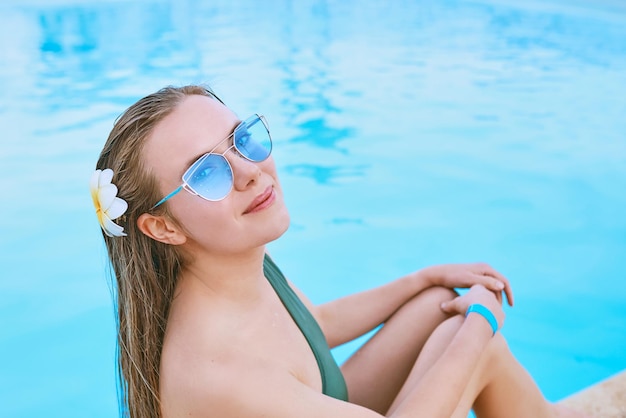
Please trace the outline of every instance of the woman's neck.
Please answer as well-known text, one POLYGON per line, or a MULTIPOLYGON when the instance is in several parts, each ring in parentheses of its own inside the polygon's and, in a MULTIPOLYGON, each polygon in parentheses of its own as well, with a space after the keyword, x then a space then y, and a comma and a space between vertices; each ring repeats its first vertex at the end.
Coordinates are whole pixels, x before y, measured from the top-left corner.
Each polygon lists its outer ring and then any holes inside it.
POLYGON ((204 293, 208 296, 215 296, 224 297, 239 302, 245 302, 249 299, 257 299, 264 279, 263 266, 263 260, 265 253, 265 247, 261 246, 244 253, 232 254, 197 254, 193 256, 192 260, 179 276, 178 290, 184 292, 188 291, 204 293))

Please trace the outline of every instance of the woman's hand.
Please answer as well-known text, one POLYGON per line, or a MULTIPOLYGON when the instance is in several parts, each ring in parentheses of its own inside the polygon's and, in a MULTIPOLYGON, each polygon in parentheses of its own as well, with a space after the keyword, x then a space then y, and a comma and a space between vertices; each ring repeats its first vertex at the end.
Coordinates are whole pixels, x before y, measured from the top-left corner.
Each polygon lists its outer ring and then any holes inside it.
POLYGON ((481 285, 495 294, 498 301, 502 304, 502 292, 505 293, 509 305, 513 307, 513 294, 508 279, 487 264, 483 263, 472 263, 470 264, 449 264, 432 266, 420 271, 432 285, 440 286, 448 288, 469 288, 475 285, 481 285))
POLYGON ((471 287, 469 291, 463 295, 457 297, 449 302, 445 302, 441 305, 441 309, 448 314, 458 314, 465 315, 469 306, 475 304, 480 304, 487 308, 495 317, 498 323, 498 329, 500 329, 504 323, 505 315, 500 302, 498 301, 493 292, 485 288, 484 286, 478 284, 471 287))

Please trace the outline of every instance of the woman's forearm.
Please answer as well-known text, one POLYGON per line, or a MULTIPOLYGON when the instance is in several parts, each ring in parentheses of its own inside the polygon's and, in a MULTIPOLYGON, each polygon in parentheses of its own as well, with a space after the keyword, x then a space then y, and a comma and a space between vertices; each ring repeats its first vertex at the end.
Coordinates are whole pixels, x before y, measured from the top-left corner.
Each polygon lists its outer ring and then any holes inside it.
POLYGON ((402 277, 385 285, 338 299, 316 307, 316 316, 331 348, 332 347, 345 343, 369 331, 384 322, 398 309, 414 296, 420 292, 431 286, 428 278, 419 271, 402 277))
POLYGON ((395 418, 422 416, 435 418, 451 416, 458 404, 475 370, 487 344, 492 337, 492 330, 485 320, 476 315, 469 315, 438 360, 433 364, 423 376, 409 376, 404 388, 398 396, 405 397, 389 416, 395 418))

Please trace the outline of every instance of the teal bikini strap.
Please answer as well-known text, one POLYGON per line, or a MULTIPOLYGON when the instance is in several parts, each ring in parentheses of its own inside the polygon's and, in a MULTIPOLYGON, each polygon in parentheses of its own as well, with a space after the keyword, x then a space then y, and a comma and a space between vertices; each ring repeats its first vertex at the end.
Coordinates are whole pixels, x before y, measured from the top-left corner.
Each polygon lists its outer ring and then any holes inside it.
POLYGON ((322 331, 313 316, 291 288, 283 274, 272 260, 266 254, 264 262, 264 273, 285 307, 303 334, 312 350, 318 364, 322 378, 323 394, 342 400, 347 401, 348 395, 345 381, 340 369, 335 361, 322 331))

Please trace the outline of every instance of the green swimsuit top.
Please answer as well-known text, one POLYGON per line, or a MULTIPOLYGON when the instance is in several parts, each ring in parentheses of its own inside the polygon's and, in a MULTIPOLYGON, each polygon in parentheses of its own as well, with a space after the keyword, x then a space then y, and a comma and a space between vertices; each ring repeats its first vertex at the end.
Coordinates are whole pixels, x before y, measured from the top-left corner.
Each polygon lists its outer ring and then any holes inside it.
POLYGON ((273 261, 266 255, 264 261, 264 273, 285 307, 303 334, 312 350, 320 370, 322 381, 322 392, 326 395, 341 400, 348 401, 347 389, 344 378, 331 353, 324 335, 315 319, 289 285, 285 277, 273 261))

